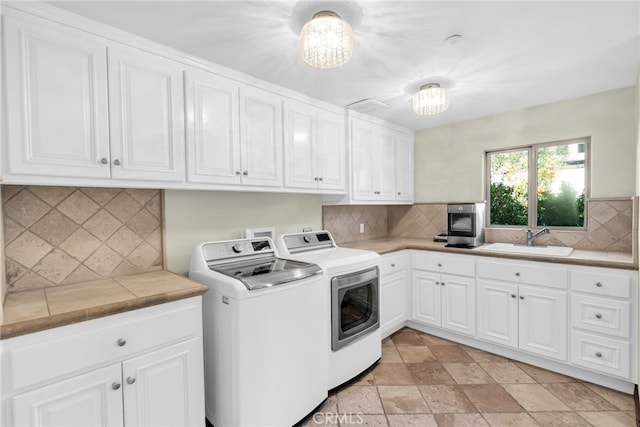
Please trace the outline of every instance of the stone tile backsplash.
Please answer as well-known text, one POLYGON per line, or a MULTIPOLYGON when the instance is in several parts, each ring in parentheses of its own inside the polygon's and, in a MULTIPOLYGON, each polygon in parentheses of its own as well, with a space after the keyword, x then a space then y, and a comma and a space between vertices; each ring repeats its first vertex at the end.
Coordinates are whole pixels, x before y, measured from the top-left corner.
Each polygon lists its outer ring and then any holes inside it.
POLYGON ((161 190, 105 188, 91 188, 3 185, 2 190, 6 277, 9 292, 75 283, 122 275, 163 270, 162 215, 161 190))
MULTIPOLYGON (((360 240, 389 237, 407 237, 431 239, 434 235, 447 230, 446 203, 428 203, 424 204, 379 206, 323 206, 323 227, 331 232, 338 243, 343 243, 360 240), (375 232, 358 234, 358 228, 363 218, 375 224, 375 232), (377 220, 371 216, 380 215, 377 220), (387 224, 381 223, 386 218, 387 224)), ((587 229, 582 231, 553 230, 551 234, 542 236, 536 241, 540 244, 563 246, 570 246, 576 249, 632 253, 638 234, 638 225, 636 220, 638 209, 638 197, 632 198, 591 199, 587 200, 587 229)), ((523 243, 525 238, 524 227, 512 228, 495 227, 486 229, 486 242, 502 242, 523 243)))

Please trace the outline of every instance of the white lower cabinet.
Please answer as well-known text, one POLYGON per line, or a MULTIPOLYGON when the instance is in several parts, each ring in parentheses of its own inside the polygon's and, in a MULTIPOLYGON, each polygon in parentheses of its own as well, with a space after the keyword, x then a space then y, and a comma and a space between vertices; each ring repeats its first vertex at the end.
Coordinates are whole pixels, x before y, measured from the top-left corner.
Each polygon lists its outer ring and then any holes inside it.
POLYGON ((2 341, 2 399, 3 425, 10 426, 155 426, 204 426, 204 406, 203 355, 201 313, 201 297, 184 300, 92 320, 8 339, 2 341), (84 363, 76 362, 82 354, 87 356, 84 363))
POLYGON ((599 269, 584 267, 571 270, 571 309, 570 313, 571 329, 571 363, 594 371, 618 377, 635 379, 637 346, 637 308, 635 304, 637 297, 637 286, 633 286, 635 275, 631 272, 612 269, 599 269))
POLYGON ((381 257, 380 270, 380 324, 381 334, 383 338, 398 330, 403 327, 407 317, 407 302, 408 268, 410 260, 408 253, 404 252, 394 253, 386 254, 381 257))
POLYGON ((567 276, 566 269, 546 266, 538 263, 525 263, 479 260, 477 264, 478 282, 478 337, 485 340, 513 347, 546 357, 563 361, 567 360, 567 276))
POLYGON ((475 297, 474 259, 468 257, 443 254, 413 253, 412 258, 412 317, 415 321, 439 327, 467 335, 475 335, 476 322, 475 315, 475 297), (450 274, 455 271, 459 274, 450 274))

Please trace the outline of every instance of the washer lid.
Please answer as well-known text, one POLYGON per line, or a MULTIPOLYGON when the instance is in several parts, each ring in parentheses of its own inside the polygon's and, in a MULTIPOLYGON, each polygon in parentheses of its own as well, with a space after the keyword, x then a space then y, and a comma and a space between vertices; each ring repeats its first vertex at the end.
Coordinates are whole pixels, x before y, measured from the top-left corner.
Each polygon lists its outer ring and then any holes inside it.
POLYGON ((322 274, 322 270, 318 265, 299 261, 289 260, 270 256, 268 257, 251 259, 213 265, 210 269, 234 278, 238 279, 245 285, 248 290, 256 290, 288 283, 320 274, 322 274))

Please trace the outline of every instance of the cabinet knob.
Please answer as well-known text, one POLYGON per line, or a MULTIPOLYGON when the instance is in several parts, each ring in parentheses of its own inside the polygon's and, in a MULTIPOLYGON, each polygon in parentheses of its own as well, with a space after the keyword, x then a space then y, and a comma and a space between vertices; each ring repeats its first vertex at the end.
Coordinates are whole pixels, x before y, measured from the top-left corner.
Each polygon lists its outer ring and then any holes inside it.
POLYGON ((598 313, 594 316, 598 319, 601 319, 602 317, 603 316, 599 313, 598 313))
POLYGON ((248 171, 243 171, 242 174, 244 176, 248 176, 248 171))
POLYGON ((596 285, 596 287, 601 287, 604 285, 600 282, 597 282, 596 285))
POLYGON ((398 197, 399 196, 403 194, 401 192, 397 192, 398 197))
POLYGON ((390 266, 393 268, 397 267, 396 266, 395 263, 392 263, 390 266))
POLYGON ((126 339, 121 338, 117 340, 117 345, 121 347, 126 345, 127 342, 126 339))
POLYGON ((314 177, 314 181, 318 181, 320 179, 318 177, 314 177))
POLYGON ((523 300, 526 298, 523 296, 518 297, 521 299, 519 300, 523 300))
POLYGON ((516 272, 515 275, 515 276, 520 277, 520 272, 516 272))
POLYGON ((235 175, 238 176, 242 174, 241 171, 237 170, 236 172, 235 170, 235 175))
POLYGON ((121 165, 121 163, 119 159, 115 159, 113 162, 113 164, 117 166, 121 165))
POLYGON ((513 297, 515 299, 517 297, 516 294, 512 294, 510 295, 512 299, 513 297))
POLYGON ((132 385, 130 384, 134 384, 136 380, 135 377, 130 377, 132 376, 128 377, 126 381, 127 381, 127 384, 132 385))
POLYGON ((113 382, 111 386, 113 390, 119 390, 121 386, 121 383, 117 382, 113 382))
POLYGON ((600 358, 602 357, 602 353, 601 352, 597 352, 595 353, 596 357, 600 358))
POLYGON ((445 282, 441 282, 441 285, 444 286, 445 286, 445 282))
POLYGON ((323 177, 319 177, 319 181, 322 182, 323 181, 323 177))
POLYGON ((437 264, 438 267, 442 267, 442 264, 440 263, 437 264))
POLYGON ((105 157, 104 157, 100 160, 101 164, 108 164, 109 162, 107 158, 105 157))

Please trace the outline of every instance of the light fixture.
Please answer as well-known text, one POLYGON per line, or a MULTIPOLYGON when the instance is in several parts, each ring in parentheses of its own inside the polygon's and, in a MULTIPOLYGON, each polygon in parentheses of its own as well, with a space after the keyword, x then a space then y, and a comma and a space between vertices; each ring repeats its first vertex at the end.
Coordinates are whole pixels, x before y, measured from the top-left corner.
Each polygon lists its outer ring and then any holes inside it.
POLYGON ((300 52, 303 59, 306 63, 314 67, 324 69, 336 68, 343 65, 349 61, 352 55, 353 47, 353 31, 350 25, 337 14, 331 11, 321 11, 314 14, 311 20, 304 25, 300 34, 300 52))
POLYGON ((419 115, 433 115, 438 114, 446 110, 449 106, 449 99, 447 90, 441 87, 436 83, 431 83, 421 86, 419 91, 413 97, 412 106, 415 113, 419 115))

